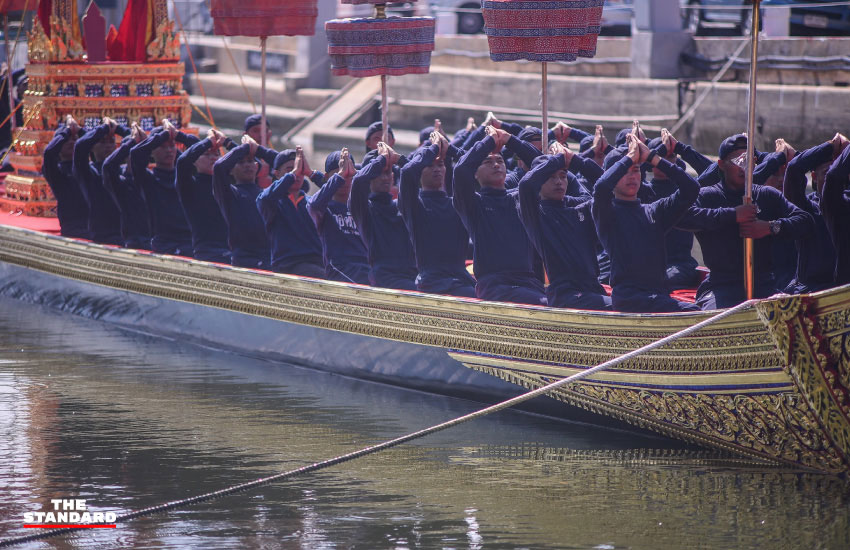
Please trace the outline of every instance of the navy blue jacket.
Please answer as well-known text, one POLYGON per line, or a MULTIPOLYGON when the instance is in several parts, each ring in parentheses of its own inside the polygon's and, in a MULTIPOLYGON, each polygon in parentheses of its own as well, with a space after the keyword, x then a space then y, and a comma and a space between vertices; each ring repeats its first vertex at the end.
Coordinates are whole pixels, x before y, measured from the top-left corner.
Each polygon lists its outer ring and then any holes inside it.
POLYGON ((624 156, 601 176, 594 187, 592 213, 598 236, 611 257, 611 275, 612 297, 617 308, 617 300, 642 295, 665 295, 669 293, 666 277, 667 263, 665 248, 665 237, 695 201, 699 191, 699 184, 680 168, 663 159, 656 166, 678 185, 678 190, 671 195, 644 205, 640 200, 628 201, 615 199, 613 189, 633 164, 629 157, 624 156))
POLYGON ((850 283, 850 193, 848 193, 848 177, 850 177, 850 147, 848 145, 833 163, 827 173, 822 193, 821 209, 834 244, 836 253, 835 276, 835 285, 841 285, 850 283))
POLYGON ((494 148, 493 137, 487 136, 472 147, 454 167, 454 191, 453 202, 462 222, 472 237, 474 248, 474 270, 476 279, 480 282, 489 276, 535 277, 532 264, 535 252, 518 214, 518 190, 493 189, 484 187, 476 193, 475 171, 494 148))
POLYGON ((89 214, 86 200, 72 172, 72 160, 64 161, 59 160, 61 150, 70 137, 70 130, 64 126, 56 130, 53 138, 44 149, 42 172, 57 201, 57 215, 59 220, 61 236, 89 239, 90 235, 88 225, 89 214))
POLYGON ((439 146, 426 141, 425 145, 416 150, 401 171, 398 202, 400 212, 412 240, 418 271, 417 286, 420 290, 438 293, 447 293, 460 281, 470 286, 475 284, 465 267, 465 262, 468 255, 469 236, 452 203, 452 199, 442 190, 420 190, 420 181, 423 170, 434 162, 439 152, 439 146))
POLYGON ((368 276, 364 278, 358 277, 363 265, 368 266, 367 252, 359 231, 347 204, 333 200, 334 195, 345 182, 339 174, 334 174, 308 201, 307 208, 315 223, 322 246, 323 259, 327 276, 335 280, 349 280, 363 284, 368 284, 368 276))
POLYGON ((370 182, 384 170, 386 165, 386 158, 379 155, 360 169, 354 177, 348 205, 367 250, 370 267, 370 280, 373 285, 392 288, 415 289, 415 280, 417 273, 415 257, 408 231, 400 214, 397 204, 388 193, 370 193, 370 182))
MULTIPOLYGON (((192 233, 180 202, 175 183, 175 169, 164 170, 160 168, 148 169, 152 151, 170 139, 169 133, 165 131, 155 131, 144 140, 133 147, 130 152, 130 166, 134 180, 144 191, 152 225, 151 250, 160 253, 192 256, 192 233)), ((188 146, 196 142, 197 138, 178 131, 175 140, 188 146)))
POLYGON ((263 220, 256 206, 256 199, 262 189, 255 183, 232 184, 231 170, 250 152, 249 144, 242 144, 232 149, 215 163, 213 179, 213 195, 228 226, 228 241, 231 251, 231 263, 235 266, 268 269, 270 261, 270 248, 263 220))
POLYGON ((227 225, 213 196, 212 175, 198 173, 193 164, 213 146, 211 140, 207 138, 192 145, 179 156, 176 163, 176 190, 192 235, 193 257, 199 260, 223 263, 230 263, 229 247, 227 243, 227 225))
POLYGON ((104 187, 102 180, 102 162, 91 162, 90 157, 93 147, 106 136, 109 130, 108 125, 104 124, 89 131, 77 140, 74 149, 72 172, 88 205, 88 226, 90 237, 95 242, 108 244, 123 245, 120 227, 120 216, 118 207, 104 187))
POLYGON ((129 136, 124 138, 121 144, 103 163, 103 184, 119 208, 120 216, 121 232, 125 247, 132 248, 150 249, 151 243, 150 219, 143 191, 135 184, 130 167, 122 167, 126 162, 135 143, 134 137, 129 136))
POLYGON ((285 271, 289 266, 304 262, 310 262, 322 265, 322 248, 315 225, 307 209, 307 202, 305 193, 299 189, 298 194, 292 197, 289 190, 298 183, 293 172, 288 172, 257 196, 256 205, 264 221, 271 248, 271 265, 273 269, 285 271))
POLYGON ((812 216, 815 222, 815 230, 811 237, 796 241, 797 253, 796 275, 789 290, 803 292, 808 292, 828 288, 834 284, 834 272, 836 256, 834 247, 820 206, 821 198, 815 191, 807 196, 805 192, 807 184, 806 173, 815 169, 822 164, 831 162, 833 150, 832 142, 827 142, 797 155, 788 163, 783 184, 783 193, 787 200, 812 216))
MULTIPOLYGON (((547 291, 550 305, 558 305, 558 295, 567 292, 606 293, 598 281, 599 271, 597 260, 597 236, 591 212, 590 197, 578 197, 566 196, 563 201, 543 200, 539 195, 542 187, 550 176, 557 171, 567 169, 563 155, 547 155, 544 162, 538 161, 520 182, 519 193, 521 218, 529 238, 541 255, 550 281, 547 291)), ((574 155, 569 166, 574 170, 581 170, 594 184, 603 171, 594 161, 574 155)))
MULTIPOLYGON (((681 159, 691 166, 698 175, 703 173, 715 163, 692 147, 681 142, 677 141, 674 151, 681 159)), ((662 157, 666 157, 668 152, 665 144, 662 143, 653 149, 662 157)))
MULTIPOLYGON (((725 287, 744 289, 743 243, 736 220, 735 208, 743 203, 743 190, 735 190, 725 185, 721 177, 721 182, 701 189, 696 203, 678 225, 682 229, 696 231, 696 236, 701 246, 704 261, 710 272, 698 289, 698 297, 702 296, 716 288, 725 287)), ((759 209, 758 218, 764 220, 779 220, 782 226, 778 235, 754 240, 754 282, 757 294, 769 295, 776 291, 772 269, 771 241, 776 238, 795 240, 805 238, 813 233, 814 222, 811 216, 788 202, 779 191, 771 187, 754 185, 752 191, 753 200, 759 209)))

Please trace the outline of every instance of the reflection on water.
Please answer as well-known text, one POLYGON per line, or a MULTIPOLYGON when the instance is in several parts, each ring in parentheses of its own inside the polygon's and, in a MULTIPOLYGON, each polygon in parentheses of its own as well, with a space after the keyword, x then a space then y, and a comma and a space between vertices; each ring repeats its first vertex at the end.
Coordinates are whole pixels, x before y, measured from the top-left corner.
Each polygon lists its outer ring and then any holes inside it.
MULTIPOLYGON (((666 440, 506 411, 360 460, 195 507, 58 540, 31 544, 31 548, 434 548, 847 548, 850 537, 850 490, 844 480, 766 467, 666 440)), ((0 539, 32 532, 22 528, 24 512, 48 509, 50 498, 83 498, 92 510, 129 511, 214 490, 328 458, 435 424, 476 409, 475 403, 411 392, 123 332, 103 324, 0 298, 0 521, 0 539)))

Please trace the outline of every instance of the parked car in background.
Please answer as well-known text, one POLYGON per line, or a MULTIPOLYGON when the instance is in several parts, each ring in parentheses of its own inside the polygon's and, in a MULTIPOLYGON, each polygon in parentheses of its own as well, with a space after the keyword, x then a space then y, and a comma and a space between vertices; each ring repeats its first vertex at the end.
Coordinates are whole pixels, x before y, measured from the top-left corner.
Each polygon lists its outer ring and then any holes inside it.
MULTIPOLYGON (((683 27, 699 35, 708 34, 715 30, 723 30, 727 35, 730 28, 733 34, 750 34, 752 27, 752 0, 681 0, 680 5, 683 27)), ((850 36, 850 1, 843 5, 833 5, 817 6, 818 0, 763 0, 761 14, 764 18, 765 11, 779 7, 790 8, 790 35, 834 36, 839 35, 850 36)), ((824 0, 823 4, 836 4, 824 0)))
MULTIPOLYGON (((481 12, 481 2, 474 0, 430 0, 431 13, 436 14, 442 10, 450 10, 455 12, 457 16, 457 34, 476 34, 484 31, 484 22, 481 12)), ((634 0, 605 0, 601 25, 603 34, 630 34, 634 0)))
POLYGON ((603 9, 601 23, 601 34, 612 35, 625 35, 627 36, 631 34, 631 25, 634 14, 634 0, 606 0, 603 9))
POLYGON ((842 6, 801 6, 805 4, 812 4, 812 0, 790 0, 791 8, 790 22, 792 35, 841 36, 850 36, 850 4, 842 6), (796 8, 794 4, 802 4, 796 8))
POLYGON ((698 35, 706 33, 709 28, 719 28, 731 29, 734 34, 748 34, 752 28, 752 11, 750 7, 753 3, 749 0, 680 0, 680 10, 684 29, 688 30, 698 35))

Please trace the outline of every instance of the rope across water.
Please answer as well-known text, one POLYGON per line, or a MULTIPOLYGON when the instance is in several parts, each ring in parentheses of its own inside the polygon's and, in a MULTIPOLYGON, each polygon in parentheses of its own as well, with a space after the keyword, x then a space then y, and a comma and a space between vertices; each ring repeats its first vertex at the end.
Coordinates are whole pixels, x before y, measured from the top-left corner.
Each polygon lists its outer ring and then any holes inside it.
MULTIPOLYGON (((588 377, 600 371, 617 365, 694 333, 712 324, 753 306, 758 300, 749 300, 709 318, 642 347, 581 372, 510 399, 460 417, 390 440, 323 461, 223 489, 122 514, 116 517, 116 523, 124 522, 132 519, 177 509, 209 501, 281 480, 287 479, 333 466, 381 451, 464 423, 511 407, 543 395, 571 383, 588 377)), ((85 529, 80 527, 54 529, 20 537, 0 541, 0 547, 7 547, 67 534, 85 529)))

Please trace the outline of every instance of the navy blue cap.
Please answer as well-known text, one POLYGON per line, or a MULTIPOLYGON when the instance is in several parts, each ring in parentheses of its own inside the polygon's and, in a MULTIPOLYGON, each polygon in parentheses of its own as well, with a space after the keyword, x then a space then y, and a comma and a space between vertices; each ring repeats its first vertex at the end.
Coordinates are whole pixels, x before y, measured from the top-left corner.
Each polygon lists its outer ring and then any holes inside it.
MULTIPOLYGON (((552 155, 541 155, 536 157, 532 163, 531 168, 533 169, 544 163, 548 162, 552 155)), ((550 176, 559 170, 558 168, 553 168, 557 165, 552 164, 552 169, 544 172, 539 173, 548 178, 550 176)))
POLYGON ((520 131, 517 137, 519 140, 528 142, 535 141, 542 141, 542 132, 540 128, 534 127, 527 127, 520 131))
POLYGON ((615 148, 607 154, 603 162, 603 170, 607 170, 626 155, 628 151, 627 148, 619 147, 620 148, 615 148))
POLYGON ((326 156, 324 165, 325 169, 325 172, 329 172, 339 167, 339 162, 341 155, 340 151, 335 151, 326 156))
POLYGON ((277 154, 275 158, 273 166, 273 170, 277 170, 284 164, 295 159, 296 155, 296 151, 293 149, 287 149, 277 154))
POLYGON ((374 159, 378 156, 379 156, 377 149, 373 149, 365 154, 362 161, 362 166, 366 166, 367 165, 374 159))
POLYGON ((747 145, 747 137, 743 134, 735 134, 724 139, 719 148, 718 155, 724 161, 729 154, 738 149, 746 149, 747 145))
POLYGON ((625 128, 619 131, 616 137, 615 142, 615 147, 619 147, 625 145, 627 139, 627 135, 632 132, 632 127, 628 127, 630 128, 625 128))
MULTIPOLYGON (((335 169, 339 169, 339 163, 341 156, 341 151, 334 151, 327 156, 325 160, 325 172, 330 172, 335 169)), ((349 151, 350 158, 352 162, 356 165, 355 159, 353 154, 349 151)))
MULTIPOLYGON (((245 120, 244 127, 244 132, 248 132, 252 127, 260 125, 262 121, 262 116, 259 114, 249 115, 245 120)), ((268 120, 267 121, 267 125, 269 125, 268 120)))
POLYGON ((594 139, 594 135, 590 135, 580 140, 579 151, 582 152, 586 151, 592 148, 594 139))
MULTIPOLYGON (((370 151, 365 155, 361 164, 358 168, 367 166, 373 160, 377 157, 380 156, 377 149, 370 151)), ((400 168, 397 164, 392 167, 394 175, 395 180, 398 181, 400 174, 400 168)))
POLYGON ((428 126, 420 130, 419 137, 419 144, 421 145, 430 138, 430 134, 434 131, 434 126, 428 126))
MULTIPOLYGON (((369 140, 372 135, 377 132, 383 132, 382 122, 374 122, 368 126, 365 139, 369 140)), ((388 129, 388 134, 394 137, 394 135, 391 125, 388 129)))

